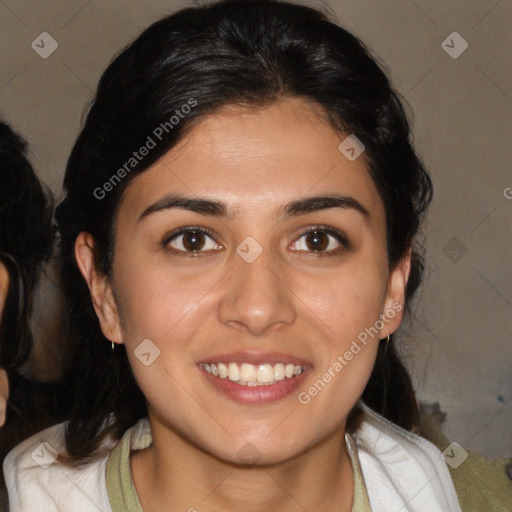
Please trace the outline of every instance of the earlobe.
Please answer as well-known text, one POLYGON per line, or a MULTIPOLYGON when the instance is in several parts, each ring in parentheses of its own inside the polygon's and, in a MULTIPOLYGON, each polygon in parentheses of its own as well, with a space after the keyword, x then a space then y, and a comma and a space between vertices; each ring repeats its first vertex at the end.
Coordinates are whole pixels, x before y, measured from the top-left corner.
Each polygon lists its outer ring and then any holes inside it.
POLYGON ((78 267, 84 278, 88 286, 95 311, 100 323, 103 334, 106 338, 115 343, 123 343, 118 312, 113 293, 111 284, 106 276, 98 272, 95 263, 94 242, 94 238, 90 233, 82 232, 78 236, 75 242, 75 256, 78 267))

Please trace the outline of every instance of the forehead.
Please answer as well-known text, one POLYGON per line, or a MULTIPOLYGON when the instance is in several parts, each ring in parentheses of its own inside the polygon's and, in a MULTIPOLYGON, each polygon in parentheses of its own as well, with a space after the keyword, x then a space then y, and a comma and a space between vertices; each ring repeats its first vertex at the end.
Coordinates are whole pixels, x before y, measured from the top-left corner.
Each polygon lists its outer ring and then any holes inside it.
POLYGON ((129 202, 131 211, 139 211, 164 193, 171 191, 194 196, 222 197, 222 201, 232 205, 231 214, 252 206, 268 208, 302 196, 337 192, 353 196, 372 207, 380 208, 380 199, 369 173, 363 155, 351 162, 337 148, 347 135, 336 132, 329 124, 320 108, 302 99, 292 98, 260 108, 246 108, 231 106, 205 117, 172 149, 153 166, 132 180, 125 192, 124 202, 129 202))

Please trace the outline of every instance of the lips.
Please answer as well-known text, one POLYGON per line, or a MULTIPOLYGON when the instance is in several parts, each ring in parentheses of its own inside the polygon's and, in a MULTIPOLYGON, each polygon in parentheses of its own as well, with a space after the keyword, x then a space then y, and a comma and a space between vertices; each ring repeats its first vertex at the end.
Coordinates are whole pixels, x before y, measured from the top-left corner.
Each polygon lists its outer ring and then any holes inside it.
POLYGON ((264 404, 282 399, 290 395, 298 387, 312 367, 311 363, 303 359, 281 353, 239 352, 237 353, 217 354, 201 361, 197 365, 202 374, 212 386, 216 390, 236 401, 242 403, 264 404))

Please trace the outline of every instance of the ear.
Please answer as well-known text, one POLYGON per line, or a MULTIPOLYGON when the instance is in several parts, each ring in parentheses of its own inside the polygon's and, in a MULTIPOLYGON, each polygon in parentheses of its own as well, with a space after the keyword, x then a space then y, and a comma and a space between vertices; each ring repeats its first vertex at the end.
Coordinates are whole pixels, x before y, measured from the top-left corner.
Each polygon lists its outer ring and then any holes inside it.
POLYGON ((402 321, 405 307, 405 292, 411 269, 411 259, 412 247, 410 246, 403 258, 397 263, 390 273, 388 279, 388 286, 382 314, 385 316, 385 326, 381 330, 380 339, 386 338, 390 334, 397 330, 402 321))
POLYGON ((106 338, 115 343, 123 343, 122 332, 119 319, 118 309, 114 297, 111 283, 106 276, 98 272, 95 264, 94 249, 94 237, 89 233, 81 232, 76 239, 75 244, 75 257, 79 268, 89 288, 94 308, 99 320, 102 331, 106 338))

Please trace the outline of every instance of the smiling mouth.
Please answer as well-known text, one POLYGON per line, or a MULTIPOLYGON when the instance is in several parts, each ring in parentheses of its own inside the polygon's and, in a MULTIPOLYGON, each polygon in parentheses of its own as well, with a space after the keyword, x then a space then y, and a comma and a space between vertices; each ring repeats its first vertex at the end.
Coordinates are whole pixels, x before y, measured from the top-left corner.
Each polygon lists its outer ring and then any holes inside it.
POLYGON ((282 363, 272 364, 268 363, 255 365, 248 363, 225 362, 227 363, 200 363, 199 367, 208 373, 220 379, 226 379, 234 383, 244 386, 260 386, 271 385, 286 380, 293 379, 304 371, 307 367, 300 365, 296 365, 292 363, 282 363))

